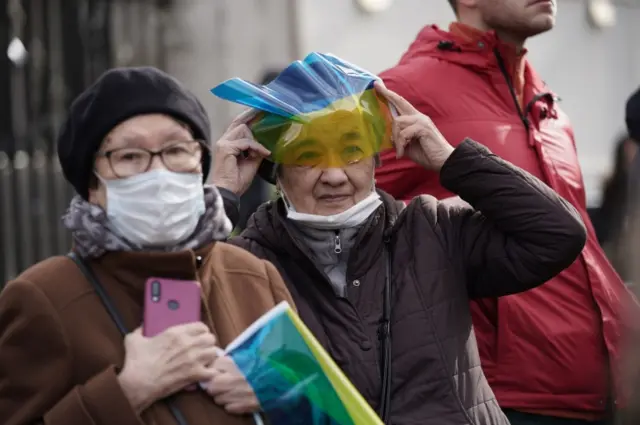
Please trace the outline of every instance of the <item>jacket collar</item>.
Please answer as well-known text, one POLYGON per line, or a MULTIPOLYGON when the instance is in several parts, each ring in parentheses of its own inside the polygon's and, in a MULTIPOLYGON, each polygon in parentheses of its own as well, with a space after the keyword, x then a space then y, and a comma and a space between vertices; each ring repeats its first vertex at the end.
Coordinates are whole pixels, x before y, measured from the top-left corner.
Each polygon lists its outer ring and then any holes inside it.
MULTIPOLYGON (((160 252, 109 252, 93 261, 100 266, 100 270, 105 270, 111 277, 117 281, 136 299, 143 300, 144 291, 146 282, 150 277, 159 277, 171 279, 197 281, 203 283, 200 273, 200 269, 206 269, 205 265, 210 261, 210 254, 215 243, 211 243, 196 250, 186 250, 172 253, 160 252)), ((207 297, 210 291, 205 279, 202 289, 203 297, 207 297)))
POLYGON ((495 31, 481 31, 459 23, 452 23, 448 32, 435 25, 430 25, 423 28, 407 51, 403 55, 400 64, 407 64, 415 59, 425 58, 429 57, 456 64, 470 69, 474 72, 501 76, 499 67, 495 52, 499 52, 505 61, 508 71, 512 74, 518 66, 522 67, 523 82, 525 87, 525 101, 538 93, 550 91, 534 70, 526 58, 526 49, 518 53, 515 47, 500 40, 495 31))
POLYGON ((521 107, 525 107, 523 97, 525 82, 525 57, 527 50, 523 48, 519 50, 516 46, 501 41, 498 37, 495 31, 483 31, 467 25, 457 22, 455 22, 449 25, 449 32, 454 36, 469 43, 486 43, 493 46, 493 50, 499 54, 503 62, 505 69, 508 74, 521 107))
MULTIPOLYGON (((260 245, 278 255, 290 256, 295 261, 304 261, 311 258, 309 250, 300 239, 294 225, 286 216, 286 209, 282 200, 277 200, 268 203, 260 207, 250 220, 246 229, 242 232, 241 237, 255 241, 260 245)), ((378 260, 383 248, 385 237, 391 237, 393 230, 393 226, 404 206, 389 195, 382 191, 378 190, 382 200, 383 204, 368 220, 356 236, 349 259, 347 272, 348 276, 360 276, 371 267, 372 263, 378 260)))

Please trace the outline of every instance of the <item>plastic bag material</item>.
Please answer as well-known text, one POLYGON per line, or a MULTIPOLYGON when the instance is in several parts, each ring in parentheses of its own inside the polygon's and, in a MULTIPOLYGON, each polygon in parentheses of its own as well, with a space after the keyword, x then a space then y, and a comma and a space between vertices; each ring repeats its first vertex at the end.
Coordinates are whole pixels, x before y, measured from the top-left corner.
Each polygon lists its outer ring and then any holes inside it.
POLYGON ((261 405, 262 413, 269 423, 281 425, 383 425, 380 419, 286 302, 282 302, 257 321, 230 344, 225 351, 234 361, 253 389, 261 405))
POLYGON ((392 111, 387 101, 374 90, 373 84, 378 78, 374 75, 333 55, 311 53, 302 61, 295 61, 286 68, 269 84, 261 86, 236 78, 228 80, 211 90, 213 94, 223 99, 251 107, 259 111, 247 124, 257 141, 271 151, 270 160, 275 163, 326 168, 347 166, 392 147, 391 137, 392 111))

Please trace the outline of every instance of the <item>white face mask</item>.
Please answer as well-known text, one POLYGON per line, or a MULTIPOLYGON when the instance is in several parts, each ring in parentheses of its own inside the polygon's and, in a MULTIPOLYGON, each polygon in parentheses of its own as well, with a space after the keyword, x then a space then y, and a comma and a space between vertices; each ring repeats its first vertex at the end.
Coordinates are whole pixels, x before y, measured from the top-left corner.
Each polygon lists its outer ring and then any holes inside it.
POLYGON ((382 203, 378 194, 374 191, 370 195, 347 210, 337 214, 326 216, 302 213, 297 212, 293 206, 287 199, 286 195, 282 190, 283 198, 287 211, 287 218, 312 228, 328 230, 335 230, 355 227, 360 225, 366 221, 369 217, 382 203))
POLYGON ((134 244, 145 247, 160 247, 169 246, 183 241, 194 232, 200 218, 205 213, 205 206, 202 174, 186 173, 175 173, 161 168, 123 179, 107 180, 98 177, 106 187, 107 201, 107 213, 110 223, 118 234, 134 244))

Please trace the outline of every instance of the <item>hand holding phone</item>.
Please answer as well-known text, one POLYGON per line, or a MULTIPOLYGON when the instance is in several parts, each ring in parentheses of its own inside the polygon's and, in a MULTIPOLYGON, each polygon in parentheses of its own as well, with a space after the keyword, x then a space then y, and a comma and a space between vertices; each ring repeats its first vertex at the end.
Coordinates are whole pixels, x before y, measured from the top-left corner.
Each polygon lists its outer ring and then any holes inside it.
MULTIPOLYGON (((143 327, 143 336, 152 337, 172 327, 201 321, 200 305, 201 301, 201 290, 198 282, 159 278, 148 278, 145 287, 145 295, 143 327)), ((191 391, 197 388, 196 383, 185 388, 191 391)))
POLYGON ((174 327, 154 337, 145 337, 140 328, 127 335, 124 340, 125 352, 124 366, 118 375, 118 380, 131 404, 141 411, 156 401, 181 390, 196 389, 195 382, 208 381, 213 378, 213 369, 202 366, 213 364, 218 356, 215 337, 203 322, 195 322, 174 327))

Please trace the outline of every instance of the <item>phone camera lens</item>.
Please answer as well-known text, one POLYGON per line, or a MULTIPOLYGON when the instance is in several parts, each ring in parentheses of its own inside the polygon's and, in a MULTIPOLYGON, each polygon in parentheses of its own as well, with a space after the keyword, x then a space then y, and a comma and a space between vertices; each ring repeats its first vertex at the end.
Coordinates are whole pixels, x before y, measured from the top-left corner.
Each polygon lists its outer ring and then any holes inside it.
POLYGON ((161 285, 159 281, 153 281, 151 285, 151 300, 154 302, 158 302, 160 299, 161 285))

